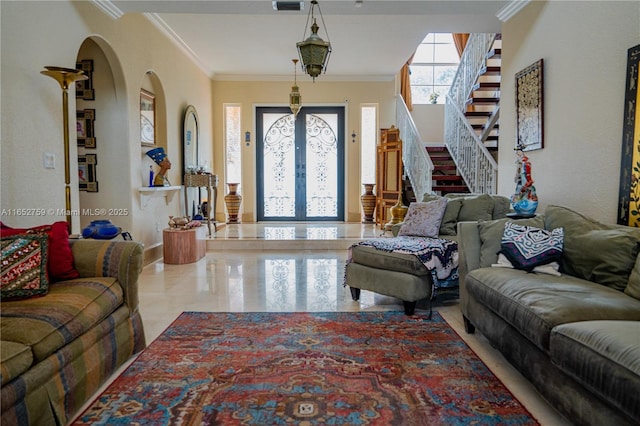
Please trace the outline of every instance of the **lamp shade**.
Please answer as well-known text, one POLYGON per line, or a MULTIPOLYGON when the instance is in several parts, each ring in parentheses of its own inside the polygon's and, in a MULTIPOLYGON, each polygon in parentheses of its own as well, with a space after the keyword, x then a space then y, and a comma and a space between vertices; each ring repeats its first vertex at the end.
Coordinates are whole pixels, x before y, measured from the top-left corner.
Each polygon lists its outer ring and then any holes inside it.
POLYGON ((297 43, 298 50, 302 66, 306 73, 310 75, 314 79, 325 70, 331 51, 331 46, 330 42, 326 42, 319 37, 317 33, 319 28, 315 21, 311 27, 312 33, 306 40, 297 43))
POLYGON ((297 85, 293 85, 295 86, 292 86, 292 90, 289 96, 289 105, 292 113, 293 113, 295 117, 299 111, 301 107, 301 95, 299 91, 299 87, 297 85))

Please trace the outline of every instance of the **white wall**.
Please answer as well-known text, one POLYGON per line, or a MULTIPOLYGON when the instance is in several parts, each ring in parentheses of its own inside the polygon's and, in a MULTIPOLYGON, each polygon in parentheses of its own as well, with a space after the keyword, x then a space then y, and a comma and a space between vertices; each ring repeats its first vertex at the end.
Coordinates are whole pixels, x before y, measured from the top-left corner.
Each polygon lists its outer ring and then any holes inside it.
POLYGON ((516 131, 514 74, 540 59, 544 58, 544 149, 529 152, 533 176, 540 201, 539 211, 544 211, 545 205, 558 204, 578 210, 596 219, 610 223, 616 223, 620 170, 627 50, 640 43, 640 7, 638 1, 534 1, 503 25, 502 72, 498 193, 511 196, 515 188, 515 155, 513 150, 516 131))
POLYGON ((444 105, 440 104, 414 104, 411 114, 413 118, 419 133, 424 143, 429 144, 433 144, 444 145, 444 105))

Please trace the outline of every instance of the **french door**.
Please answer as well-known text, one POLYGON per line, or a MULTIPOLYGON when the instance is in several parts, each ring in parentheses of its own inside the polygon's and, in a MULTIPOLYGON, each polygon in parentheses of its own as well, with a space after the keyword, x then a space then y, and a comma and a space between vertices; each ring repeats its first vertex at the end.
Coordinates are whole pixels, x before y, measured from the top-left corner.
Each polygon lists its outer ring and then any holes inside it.
POLYGON ((344 107, 303 107, 295 117, 287 107, 258 107, 256 111, 257 187, 257 213, 258 221, 342 221, 344 217, 344 107))

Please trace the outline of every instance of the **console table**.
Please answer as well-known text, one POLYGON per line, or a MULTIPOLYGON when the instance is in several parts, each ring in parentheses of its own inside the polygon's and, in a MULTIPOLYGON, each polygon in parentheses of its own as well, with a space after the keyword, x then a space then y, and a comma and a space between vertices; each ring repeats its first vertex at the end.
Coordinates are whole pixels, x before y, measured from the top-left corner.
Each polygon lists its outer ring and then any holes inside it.
POLYGON ((185 174, 183 179, 185 190, 185 202, 186 216, 189 217, 188 188, 193 187, 199 188, 203 187, 207 187, 207 200, 208 206, 206 215, 207 225, 210 237, 211 235, 211 213, 213 210, 214 218, 213 223, 215 231, 217 232, 217 226, 215 218, 217 194, 218 176, 210 173, 203 173, 201 174, 185 174))

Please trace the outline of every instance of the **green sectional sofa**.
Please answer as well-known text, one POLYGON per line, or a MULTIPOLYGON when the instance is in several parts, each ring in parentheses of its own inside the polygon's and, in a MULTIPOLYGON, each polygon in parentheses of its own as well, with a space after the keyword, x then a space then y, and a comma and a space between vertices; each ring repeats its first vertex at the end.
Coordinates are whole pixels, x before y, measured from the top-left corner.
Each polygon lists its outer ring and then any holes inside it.
POLYGON ((1 346, 1 425, 66 425, 83 405, 113 373, 133 355, 146 347, 142 322, 138 307, 138 278, 143 262, 143 249, 140 243, 128 241, 71 240, 71 251, 78 278, 49 283, 47 295, 7 301, 3 299, 0 306, 1 346))
MULTIPOLYGON (((354 245, 350 250, 350 257, 347 262, 345 276, 345 285, 349 286, 353 301, 359 300, 361 289, 397 298, 403 301, 405 313, 409 315, 413 314, 418 301, 432 298, 433 285, 432 272, 413 254, 390 252, 363 245, 354 245)), ((502 218, 509 212, 510 204, 506 197, 486 194, 446 194, 448 201, 440 224, 438 238, 457 241, 456 224, 460 221, 488 220, 502 218)), ((434 201, 442 197, 432 194, 424 194, 422 202, 434 201)), ((403 223, 394 225, 392 232, 396 237, 403 223)))
POLYGON ((515 222, 521 225, 549 230, 562 228, 564 233, 561 257, 557 261, 561 276, 506 267, 499 267, 498 253, 501 249, 506 220, 458 223, 460 265, 460 304, 467 332, 472 333, 477 329, 525 376, 554 407, 575 425, 640 425, 640 259, 639 255, 640 229, 600 223, 576 212, 560 206, 549 206, 542 216, 515 222))

